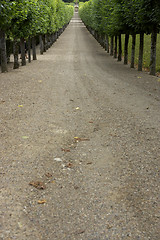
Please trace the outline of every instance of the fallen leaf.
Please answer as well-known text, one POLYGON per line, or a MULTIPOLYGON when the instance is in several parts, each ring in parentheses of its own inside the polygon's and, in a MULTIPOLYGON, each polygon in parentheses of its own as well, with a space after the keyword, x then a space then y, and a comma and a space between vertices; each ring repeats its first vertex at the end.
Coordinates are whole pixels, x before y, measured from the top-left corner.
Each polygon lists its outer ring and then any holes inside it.
POLYGON ((18 222, 19 229, 20 228, 24 227, 23 226, 21 222, 18 222))
POLYGON ((137 78, 139 79, 143 77, 138 76, 137 78))
POLYGON ((54 160, 58 162, 62 162, 62 159, 60 158, 54 158, 54 160))
POLYGON ((92 164, 92 162, 87 162, 87 166, 88 165, 92 164))
POLYGON ((82 234, 86 231, 83 229, 79 230, 78 229, 75 233, 76 235, 81 234, 82 234))
POLYGON ((60 149, 65 152, 70 152, 70 149, 66 149, 62 148, 60 149))
POLYGON ((28 139, 30 137, 26 136, 22 136, 23 139, 28 139))
POLYGON ((89 141, 91 139, 86 138, 74 137, 74 138, 76 142, 85 141, 89 141))
POLYGON ((52 174, 48 172, 49 173, 45 173, 45 176, 49 178, 52 177, 52 174))
POLYGON ((107 224, 107 229, 111 229, 113 226, 109 224, 107 224))
POLYGON ((44 190, 46 188, 45 183, 38 181, 32 181, 28 184, 40 190, 44 190))
POLYGON ((23 107, 23 105, 18 105, 18 107, 23 107))
POLYGON ((38 204, 43 204, 47 202, 44 198, 43 200, 38 200, 38 204))
POLYGON ((74 137, 74 139, 78 139, 80 137, 74 137))
POLYGON ((76 110, 79 110, 81 108, 77 107, 76 106, 76 110))
POLYGON ((72 163, 68 163, 66 166, 66 167, 70 168, 74 165, 72 163))

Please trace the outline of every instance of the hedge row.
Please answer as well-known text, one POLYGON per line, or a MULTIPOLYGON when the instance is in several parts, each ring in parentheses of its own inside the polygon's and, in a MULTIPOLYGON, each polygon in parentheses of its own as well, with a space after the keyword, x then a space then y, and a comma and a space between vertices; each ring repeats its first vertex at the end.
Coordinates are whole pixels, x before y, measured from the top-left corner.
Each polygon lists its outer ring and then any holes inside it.
POLYGON ((128 64, 128 48, 129 36, 131 35, 132 40, 131 59, 131 67, 134 68, 135 55, 136 35, 139 33, 140 37, 138 66, 138 70, 141 71, 143 66, 144 36, 146 34, 151 34, 150 61, 150 74, 155 76, 156 70, 156 53, 157 35, 160 29, 160 0, 96 0, 91 0, 84 3, 80 3, 79 13, 82 20, 85 24, 89 30, 95 37, 114 57, 118 57, 118 61, 122 61, 122 42, 121 35, 125 33, 124 59, 124 64, 128 64), (109 38, 111 38, 111 42, 109 45, 109 38))
POLYGON ((13 50, 14 58, 14 69, 19 67, 18 57, 19 51, 19 47, 21 53, 22 65, 26 65, 26 55, 25 53, 27 44, 29 63, 31 60, 31 53, 30 49, 32 48, 33 60, 36 60, 36 40, 38 35, 40 46, 40 52, 41 54, 48 49, 63 31, 69 22, 73 15, 73 6, 67 5, 61 0, 18 0, 14 1, 8 0, 1 0, 0 7, 0 55, 1 71, 6 73, 7 69, 7 60, 9 60, 9 55, 13 50), (6 48, 6 38, 8 43, 6 48))

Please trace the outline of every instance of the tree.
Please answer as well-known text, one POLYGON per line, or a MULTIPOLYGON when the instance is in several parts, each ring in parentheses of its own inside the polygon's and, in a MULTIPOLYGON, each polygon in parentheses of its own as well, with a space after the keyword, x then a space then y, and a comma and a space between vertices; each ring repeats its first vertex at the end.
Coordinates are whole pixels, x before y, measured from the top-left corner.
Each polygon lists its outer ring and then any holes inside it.
POLYGON ((6 46, 6 41, 5 37, 6 33, 9 29, 11 22, 12 16, 12 12, 13 14, 15 2, 13 1, 5 0, 1 0, 0 5, 0 55, 1 71, 4 72, 8 71, 7 66, 6 46))

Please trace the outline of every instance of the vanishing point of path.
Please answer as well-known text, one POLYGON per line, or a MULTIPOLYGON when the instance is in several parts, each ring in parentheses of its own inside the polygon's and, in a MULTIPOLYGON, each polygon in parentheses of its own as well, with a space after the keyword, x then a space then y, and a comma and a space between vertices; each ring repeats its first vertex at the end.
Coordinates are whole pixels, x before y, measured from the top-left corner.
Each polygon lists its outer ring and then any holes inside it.
POLYGON ((122 240, 159 240, 158 224, 159 223, 158 200, 159 185, 158 178, 160 151, 160 83, 159 79, 129 68, 118 62, 106 53, 89 33, 76 14, 70 24, 54 45, 42 56, 38 55, 38 60, 18 70, 11 70, 5 74, 0 74, 0 157, 1 161, 0 170, 0 240, 122 240))

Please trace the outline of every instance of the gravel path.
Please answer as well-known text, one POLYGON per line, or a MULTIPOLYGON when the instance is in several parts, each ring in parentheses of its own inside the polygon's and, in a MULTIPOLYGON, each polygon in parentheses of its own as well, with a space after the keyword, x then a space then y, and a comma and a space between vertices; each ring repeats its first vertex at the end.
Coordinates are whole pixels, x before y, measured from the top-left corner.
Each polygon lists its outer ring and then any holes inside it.
POLYGON ((1 161, 0 172, 0 185, 1 189, 0 200, 0 240, 91 240, 148 240, 159 240, 159 234, 158 224, 159 220, 158 203, 159 181, 158 177, 160 152, 160 80, 145 73, 139 72, 119 63, 105 52, 86 29, 76 14, 70 24, 54 45, 42 56, 38 55, 38 60, 18 70, 11 70, 6 74, 0 74, 0 131, 1 135, 0 154, 1 161))

